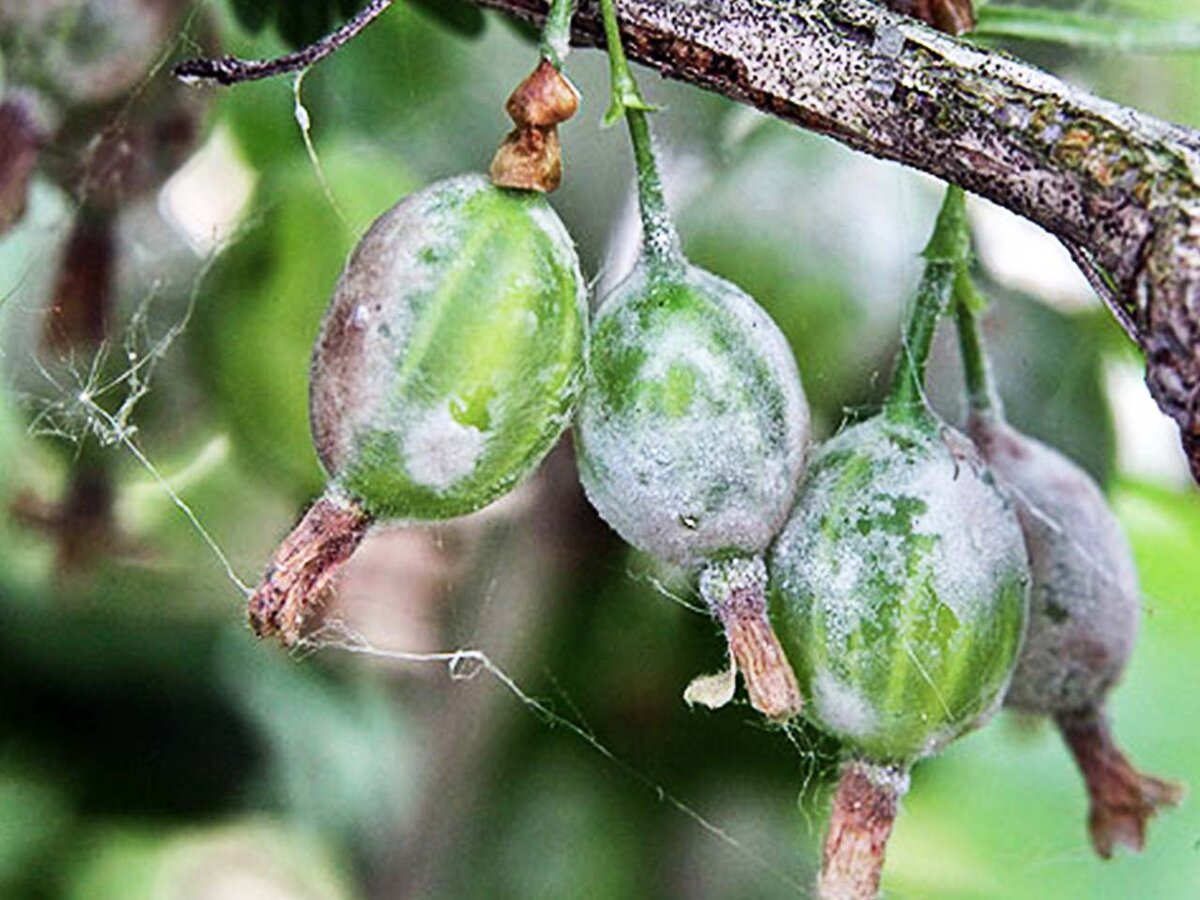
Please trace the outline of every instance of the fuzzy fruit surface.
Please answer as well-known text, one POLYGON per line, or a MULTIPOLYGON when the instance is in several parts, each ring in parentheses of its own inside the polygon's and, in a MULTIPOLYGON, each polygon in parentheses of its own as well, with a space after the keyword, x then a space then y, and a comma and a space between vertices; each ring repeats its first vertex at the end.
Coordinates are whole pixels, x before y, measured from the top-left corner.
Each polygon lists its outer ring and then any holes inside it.
POLYGON ((813 463, 790 518, 771 554, 771 619, 808 700, 806 714, 857 752, 875 761, 907 764, 935 752, 979 723, 998 706, 1016 660, 1025 627, 1028 577, 1025 549, 1016 517, 964 436, 931 422, 901 422, 884 415, 850 428, 826 444, 813 463))
POLYGON ((1026 541, 1032 576, 1029 625, 1025 642, 1005 702, 1022 710, 1046 714, 1074 712, 1096 708, 1120 676, 1130 656, 1138 631, 1140 604, 1136 571, 1129 546, 1096 483, 1080 468, 1054 449, 1023 435, 993 416, 972 416, 970 432, 1014 502, 1026 541))
POLYGON ((311 421, 317 454, 336 488, 354 496, 375 519, 441 519, 473 512, 510 490, 538 464, 570 421, 583 372, 586 348, 585 286, 570 236, 542 196, 494 188, 481 174, 446 179, 409 196, 379 218, 357 245, 335 291, 314 351, 310 392, 311 421))
POLYGON ((592 505, 625 540, 644 551, 682 565, 692 565, 721 552, 754 554, 762 552, 785 518, 803 468, 809 416, 795 361, 783 335, 763 310, 739 288, 694 266, 668 274, 640 264, 602 305, 593 323, 589 376, 577 421, 577 449, 581 479, 592 505))

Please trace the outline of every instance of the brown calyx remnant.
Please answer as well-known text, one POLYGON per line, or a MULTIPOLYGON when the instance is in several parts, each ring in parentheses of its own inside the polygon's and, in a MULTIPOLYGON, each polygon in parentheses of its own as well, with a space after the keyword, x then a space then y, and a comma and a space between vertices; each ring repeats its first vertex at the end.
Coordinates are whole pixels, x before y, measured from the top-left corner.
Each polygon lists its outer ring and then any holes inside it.
POLYGON ((973 0, 884 0, 884 5, 895 11, 919 19, 948 34, 959 35, 973 29, 976 22, 973 7, 973 0))
POLYGON ((767 573, 761 558, 735 558, 707 565, 700 575, 700 593, 711 611, 722 624, 730 654, 742 677, 751 705, 769 719, 779 722, 788 721, 803 709, 803 698, 795 675, 768 617, 766 602, 767 573))
POLYGON ((886 848, 899 807, 899 801, 907 791, 909 781, 907 770, 852 760, 844 767, 835 797, 828 831, 824 845, 817 891, 818 900, 874 900, 878 895, 886 848))
POLYGON ((248 611, 251 625, 259 637, 277 636, 285 646, 291 646, 301 638, 311 614, 319 608, 324 594, 339 571, 362 541, 371 522, 369 515, 352 501, 326 495, 317 500, 277 550, 261 582, 250 599, 248 611))
POLYGON ((571 118, 578 109, 579 93, 553 64, 544 58, 537 67, 513 92, 506 103, 506 109, 516 126, 507 136, 497 151, 491 165, 490 173, 493 183, 501 187, 550 192, 560 186, 562 173, 561 146, 556 127, 571 118))
POLYGON ((726 603, 717 609, 731 653, 742 676, 751 705, 772 721, 786 721, 799 714, 803 707, 803 699, 797 680, 766 614, 765 599, 759 591, 734 590, 726 603))
POLYGON ((29 185, 36 166, 41 140, 32 116, 22 103, 12 98, 0 105, 0 236, 5 233, 22 218, 26 207, 29 185))
POLYGON ((1178 805, 1185 794, 1181 785, 1142 774, 1135 769, 1116 744, 1103 712, 1098 709, 1056 716, 1056 722, 1085 780, 1090 797, 1089 828, 1094 849, 1101 858, 1110 859, 1117 844, 1135 851, 1144 849, 1146 823, 1161 807, 1178 805))

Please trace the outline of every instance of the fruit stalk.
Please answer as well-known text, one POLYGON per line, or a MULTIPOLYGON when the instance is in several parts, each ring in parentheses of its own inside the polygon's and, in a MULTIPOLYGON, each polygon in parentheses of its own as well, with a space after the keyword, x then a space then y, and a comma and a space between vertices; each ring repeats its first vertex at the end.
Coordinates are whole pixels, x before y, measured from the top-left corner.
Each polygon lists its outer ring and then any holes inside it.
POLYGON ((318 606, 337 574, 361 542, 371 523, 370 517, 352 500, 327 493, 315 502, 277 550, 262 580, 249 602, 249 621, 258 637, 278 636, 285 645, 292 646, 303 636, 305 623, 318 606))
POLYGON ((878 896, 887 843, 899 808, 899 803, 910 785, 906 769, 853 760, 844 767, 834 800, 832 816, 823 849, 817 892, 818 900, 871 900, 878 896))
POLYGON ((571 23, 575 7, 575 0, 552 0, 543 28, 539 45, 542 59, 547 61, 561 71, 570 50, 571 23))
POLYGON ((654 270, 679 274, 685 267, 680 241, 667 207, 663 185, 647 117, 653 107, 644 100, 634 78, 623 48, 614 0, 600 0, 610 65, 611 103, 604 122, 611 123, 624 116, 626 120, 634 153, 638 184, 639 206, 643 230, 642 253, 647 264, 654 270))
POLYGON ((969 413, 972 418, 1003 418, 1003 408, 992 377, 990 363, 983 342, 981 328, 975 309, 977 304, 973 286, 968 276, 964 271, 956 281, 954 305, 957 329, 966 385, 969 413))
POLYGON ((965 195, 961 188, 951 185, 948 189, 932 235, 923 253, 926 263, 925 269, 906 328, 900 358, 884 413, 894 420, 917 424, 928 417, 923 388, 927 361, 938 320, 947 308, 954 291, 955 283, 967 260, 970 248, 965 224, 966 220, 965 195))

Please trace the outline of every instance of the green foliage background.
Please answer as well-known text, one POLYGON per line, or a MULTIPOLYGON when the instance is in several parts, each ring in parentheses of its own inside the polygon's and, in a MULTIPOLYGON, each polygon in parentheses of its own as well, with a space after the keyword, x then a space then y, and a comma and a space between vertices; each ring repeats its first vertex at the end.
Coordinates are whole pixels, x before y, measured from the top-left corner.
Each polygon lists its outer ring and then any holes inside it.
MULTIPOLYGON (((0 524, 0 898, 163 898, 211 885, 217 896, 386 897, 414 836, 453 821, 450 846, 437 861, 442 897, 792 897, 811 881, 838 748, 807 727, 789 735, 762 726, 742 702, 716 712, 688 711, 680 698, 690 677, 721 665, 721 642, 711 622, 667 596, 695 597, 686 579, 624 549, 594 521, 571 569, 496 655, 526 691, 600 744, 522 704, 485 674, 451 683, 443 668, 373 665, 330 649, 297 658, 256 643, 242 623, 241 598, 193 526, 124 446, 101 448, 117 469, 117 523, 134 549, 107 559, 82 580, 57 577, 51 540, 9 514, 0 524), (433 792, 439 764, 432 741, 452 714, 489 736, 466 782, 433 792), (737 847, 697 823, 693 812, 723 830, 737 847)), ((198 261, 155 225, 153 202, 136 211, 123 235, 122 328, 148 295, 158 333, 195 304, 184 335, 169 347, 135 416, 137 442, 249 581, 300 508, 321 486, 305 418, 307 358, 330 287, 358 233, 402 194, 433 179, 485 166, 507 125, 501 103, 533 61, 533 45, 499 18, 458 1, 397 6, 351 46, 307 75, 302 86, 320 172, 301 142, 291 82, 279 79, 215 93, 211 131, 231 143, 256 185, 233 242, 212 260, 198 261)), ((792 341, 823 435, 870 409, 889 370, 902 307, 919 271, 918 253, 940 196, 937 184, 763 119, 720 99, 645 77, 646 92, 667 109, 656 117, 685 243, 695 261, 745 286, 771 311, 792 341)), ((1200 496, 1194 487, 1139 480, 1119 465, 1103 368, 1131 354, 1099 308, 1069 314, 991 283, 982 271, 1005 399, 1018 425, 1063 448, 1103 481, 1136 552, 1146 602, 1140 647, 1110 710, 1127 750, 1144 769, 1200 786, 1200 694, 1191 689, 1200 637, 1200 496)), ((891 898, 1200 896, 1200 815, 1193 800, 1153 822, 1146 853, 1100 863, 1087 847, 1083 787, 1052 728, 1006 714, 918 769, 891 846, 885 886, 891 898)), ((63 198, 40 182, 25 226, 0 240, 6 385, 0 408, 0 498, 6 511, 23 496, 61 493, 78 445, 42 433, 50 421, 80 438, 87 420, 72 413, 70 377, 50 383, 28 350, 66 224, 63 198)), ((599 53, 579 51, 569 67, 583 94, 582 114, 564 130, 568 181, 553 201, 578 241, 586 273, 610 280, 629 239, 629 159, 622 132, 601 129, 607 67, 599 53)), ((1122 102, 1200 128, 1200 55, 1130 56, 1029 42, 1004 45, 1122 102)), ((456 575, 431 612, 438 647, 493 646, 491 584, 503 575, 524 520, 499 517, 486 527, 472 572, 456 575)), ((218 21, 227 50, 254 57, 275 54, 353 12, 354 2, 256 4, 199 4, 218 21)), ((1123 13, 1200 22, 1195 0, 1125 0, 1123 13)), ((933 399, 950 417, 958 413, 954 354, 944 347, 933 371, 933 399)))

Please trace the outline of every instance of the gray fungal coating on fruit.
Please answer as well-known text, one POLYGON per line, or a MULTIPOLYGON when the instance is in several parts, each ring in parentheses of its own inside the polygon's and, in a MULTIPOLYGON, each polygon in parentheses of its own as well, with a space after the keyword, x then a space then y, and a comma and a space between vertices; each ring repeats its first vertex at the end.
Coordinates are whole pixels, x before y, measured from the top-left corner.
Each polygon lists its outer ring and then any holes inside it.
POLYGON ((823 447, 803 484, 794 510, 770 555, 772 623, 798 676, 810 717, 870 760, 908 763, 936 752, 965 731, 977 726, 998 706, 1015 663, 1025 625, 1029 573, 1022 537, 1014 512, 963 435, 930 422, 921 425, 894 421, 884 415, 846 430, 823 447))
POLYGON ((808 409, 793 355, 778 327, 750 297, 734 285, 693 266, 667 275, 642 264, 604 300, 593 322, 589 377, 577 419, 577 449, 581 479, 590 500, 605 520, 633 546, 680 565, 695 566, 717 553, 760 554, 784 521, 804 466, 809 427, 808 409))
POLYGON ((507 492, 534 469, 570 421, 585 365, 586 289, 571 239, 543 196, 495 188, 480 174, 443 180, 405 198, 376 221, 360 241, 338 282, 314 352, 310 386, 311 425, 318 455, 337 488, 360 501, 373 517, 384 519, 441 519, 472 512, 507 492))
POLYGON ((1008 705, 1030 712, 1051 714, 1096 709, 1119 678, 1131 654, 1138 631, 1140 604, 1137 577, 1129 545, 1097 485, 1083 470, 1057 451, 1020 433, 995 417, 975 414, 970 421, 970 432, 1015 504, 1026 541, 1033 578, 1028 633, 1006 700, 1008 705))

